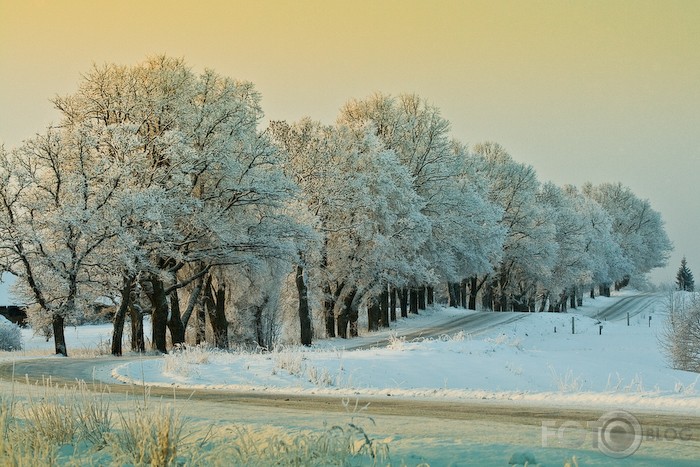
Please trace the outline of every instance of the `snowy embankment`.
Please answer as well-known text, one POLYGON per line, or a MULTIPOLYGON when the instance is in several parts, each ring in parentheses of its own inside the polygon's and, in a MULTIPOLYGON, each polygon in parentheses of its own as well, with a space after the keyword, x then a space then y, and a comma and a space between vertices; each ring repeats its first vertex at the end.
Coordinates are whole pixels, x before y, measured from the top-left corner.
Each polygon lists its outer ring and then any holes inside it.
MULTIPOLYGON (((269 353, 221 352, 196 348, 170 354, 162 358, 132 361, 113 368, 112 377, 128 383, 242 391, 256 391, 337 396, 358 396, 506 401, 552 406, 602 407, 700 414, 699 374, 670 369, 659 347, 658 337, 665 321, 663 299, 629 321, 601 322, 589 317, 617 299, 596 298, 572 314, 533 313, 518 321, 475 336, 463 332, 437 339, 406 340, 395 336, 388 347, 365 350, 345 350, 344 346, 359 342, 334 339, 322 342, 309 349, 294 347, 269 353), (571 316, 575 318, 576 334, 571 333, 571 316)), ((429 326, 467 312, 463 310, 436 309, 420 317, 400 321, 393 334, 418 326, 429 326)), ((376 333, 359 338, 361 342, 380 336, 376 333)))

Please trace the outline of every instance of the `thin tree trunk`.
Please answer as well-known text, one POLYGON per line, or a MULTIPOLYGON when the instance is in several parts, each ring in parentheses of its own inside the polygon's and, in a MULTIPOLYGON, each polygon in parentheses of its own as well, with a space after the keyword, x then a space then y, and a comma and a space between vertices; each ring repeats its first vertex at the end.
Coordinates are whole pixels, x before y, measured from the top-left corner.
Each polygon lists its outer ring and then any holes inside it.
POLYGON ((468 297, 467 292, 467 279, 463 279, 460 283, 460 302, 461 308, 467 309, 467 306, 468 297))
POLYGON ((206 342, 206 317, 207 315, 205 305, 205 300, 200 300, 196 306, 197 313, 196 314, 196 336, 195 341, 197 345, 199 345, 204 342, 206 342))
POLYGON ((430 286, 429 285, 426 289, 427 297, 427 305, 429 306, 434 304, 434 287, 430 286))
POLYGON ((409 312, 413 314, 418 314, 418 292, 416 288, 411 288, 409 293, 410 295, 410 301, 409 312))
POLYGON ((143 321, 143 313, 139 306, 132 300, 130 307, 129 306, 131 325, 131 350, 135 352, 144 353, 145 351, 145 339, 143 321))
POLYGON ((448 306, 451 307, 456 307, 457 305, 457 300, 455 284, 452 282, 448 282, 447 286, 448 292, 448 306))
POLYGON ((264 333, 264 328, 262 322, 262 318, 263 312, 270 298, 266 297, 261 305, 254 306, 254 322, 256 339, 257 345, 261 348, 268 348, 264 333))
POLYGON ((170 333, 173 346, 181 345, 185 344, 185 328, 182 321, 181 316, 179 302, 179 298, 176 289, 170 293, 170 312, 168 322, 167 322, 170 333))
POLYGON ((149 281, 152 286, 152 291, 149 293, 152 306, 152 344, 154 349, 163 353, 167 353, 167 325, 169 309, 165 292, 164 284, 156 275, 152 275, 149 281))
POLYGON ((539 311, 542 312, 544 312, 546 307, 546 303, 549 295, 547 291, 542 294, 542 298, 540 307, 539 311))
POLYGON ((211 275, 207 280, 207 284, 205 287, 205 307, 213 333, 215 347, 221 349, 228 349, 229 345, 228 340, 228 323, 225 314, 225 286, 220 283, 215 291, 211 275))
POLYGON ((312 344, 312 327, 311 312, 308 300, 308 291, 304 274, 304 267, 299 263, 296 268, 296 275, 295 280, 299 298, 298 314, 300 321, 300 336, 302 345, 309 346, 312 344))
POLYGON ((420 310, 424 310, 427 308, 426 303, 426 290, 424 286, 422 286, 418 288, 418 309, 420 310))
POLYGON ((124 277, 123 286, 120 292, 121 298, 119 307, 113 319, 113 329, 111 347, 111 353, 115 356, 121 356, 123 352, 122 347, 124 325, 127 312, 129 307, 133 278, 129 277, 124 277))
POLYGON ((349 328, 350 336, 354 338, 354 337, 358 337, 359 333, 359 327, 358 323, 359 319, 359 304, 355 293, 355 299, 352 300, 350 308, 349 324, 349 328))
POLYGON ((52 328, 54 337, 55 351, 56 355, 60 355, 67 356, 67 349, 66 345, 64 327, 65 329, 65 322, 63 316, 57 313, 55 313, 52 318, 52 328))
POLYGON ((189 298, 187 308, 182 316, 182 323, 184 328, 186 329, 189 323, 189 321, 198 303, 200 303, 200 297, 202 289, 204 285, 204 277, 200 277, 197 281, 195 286, 189 298))
POLYGON ((341 309, 338 314, 336 322, 337 324, 337 336, 344 339, 348 339, 349 309, 345 307, 347 307, 346 300, 343 300, 343 304, 341 309))
POLYGON ((407 318, 406 317, 408 316, 408 312, 409 298, 408 297, 409 293, 407 288, 402 288, 399 297, 400 301, 401 317, 407 318))
POLYGON ((390 326, 389 305, 389 294, 388 289, 384 288, 380 295, 380 318, 379 322, 380 326, 385 328, 390 326))
POLYGON ((389 303, 390 319, 392 321, 396 321, 397 319, 396 309, 397 303, 397 292, 396 288, 392 287, 391 286, 390 293, 390 305, 389 303))
POLYGON ((379 323, 380 319, 381 311, 380 301, 373 297, 367 307, 368 319, 368 331, 377 331, 379 328, 379 323))
POLYGON ((334 311, 336 299, 331 290, 330 284, 325 284, 323 290, 324 293, 323 310, 326 334, 327 339, 328 338, 336 337, 336 333, 335 329, 336 325, 334 311))
POLYGON ((472 276, 469 280, 470 285, 469 290, 469 298, 468 309, 476 310, 476 306, 477 296, 479 290, 487 278, 485 277, 483 281, 479 284, 477 276, 472 276))

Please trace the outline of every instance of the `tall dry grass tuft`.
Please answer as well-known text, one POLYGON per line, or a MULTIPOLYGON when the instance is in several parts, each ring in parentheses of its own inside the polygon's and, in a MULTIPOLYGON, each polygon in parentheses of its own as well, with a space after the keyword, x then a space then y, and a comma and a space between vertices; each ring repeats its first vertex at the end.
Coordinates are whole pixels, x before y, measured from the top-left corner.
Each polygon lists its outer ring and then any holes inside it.
POLYGON ((168 406, 161 404, 155 409, 149 409, 145 406, 137 405, 134 410, 128 413, 119 412, 120 426, 113 434, 113 446, 116 458, 121 462, 126 462, 133 465, 166 466, 174 463, 178 454, 178 446, 181 442, 183 437, 183 422, 172 406, 168 406))

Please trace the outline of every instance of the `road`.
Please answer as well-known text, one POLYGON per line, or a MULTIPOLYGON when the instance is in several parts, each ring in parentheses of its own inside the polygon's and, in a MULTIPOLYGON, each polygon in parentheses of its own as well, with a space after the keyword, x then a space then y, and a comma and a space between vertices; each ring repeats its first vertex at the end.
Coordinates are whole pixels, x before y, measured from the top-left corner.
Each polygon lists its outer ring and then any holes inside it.
MULTIPOLYGON (((526 317, 528 313, 512 312, 470 312, 464 316, 441 324, 400 334, 400 337, 408 341, 423 338, 439 338, 446 335, 452 335, 461 331, 468 335, 475 336, 501 326, 515 322, 526 317)), ((357 345, 348 344, 345 348, 347 350, 359 350, 377 347, 386 347, 390 342, 391 338, 380 338, 369 343, 365 343, 357 345)))
POLYGON ((610 321, 626 319, 628 315, 633 317, 650 309, 650 307, 663 300, 662 296, 658 294, 640 294, 621 298, 616 303, 592 316, 596 319, 610 321))
MULTIPOLYGON (((147 392, 154 398, 176 401, 182 414, 194 423, 227 425, 244 423, 253 427, 275 426, 289 429, 319 429, 324 423, 333 424, 364 421, 366 429, 378 438, 393 437, 392 452, 411 466, 427 460, 432 465, 468 465, 475 457, 484 465, 506 464, 511 451, 542 446, 543 426, 582 426, 599 419, 603 410, 583 407, 556 407, 524 405, 513 401, 476 400, 472 401, 411 400, 388 396, 355 398, 352 394, 333 397, 268 394, 261 392, 228 392, 216 390, 193 390, 169 387, 152 387, 147 390, 141 387, 113 382, 103 384, 111 394, 130 394, 132 398, 140 398, 147 392), (358 412, 353 407, 364 408, 358 412)), ((125 362, 127 358, 68 359, 54 357, 0 364, 0 386, 6 395, 8 391, 23 392, 26 386, 10 382, 13 378, 17 381, 41 382, 47 375, 56 383, 71 383, 77 380, 92 381, 105 379, 113 365, 125 362)), ((693 440, 683 443, 644 443, 636 459, 665 459, 661 465, 671 459, 675 464, 696 458, 700 448, 700 417, 681 416, 661 413, 634 413, 645 430, 663 433, 668 431, 693 433, 693 440)), ((476 334, 525 317, 526 313, 486 313, 473 313, 445 324, 407 334, 407 339, 448 334, 460 331, 476 334)), ((619 319, 642 312, 656 298, 652 295, 625 298, 595 316, 602 319, 619 319)), ((536 449, 537 455, 546 459, 549 454, 561 466, 564 453, 556 450, 536 449)), ((600 457, 598 452, 589 445, 573 446, 586 456, 600 457)), ((385 345, 385 341, 375 341, 372 346, 385 345)), ((606 465, 604 456, 599 465, 606 465)))

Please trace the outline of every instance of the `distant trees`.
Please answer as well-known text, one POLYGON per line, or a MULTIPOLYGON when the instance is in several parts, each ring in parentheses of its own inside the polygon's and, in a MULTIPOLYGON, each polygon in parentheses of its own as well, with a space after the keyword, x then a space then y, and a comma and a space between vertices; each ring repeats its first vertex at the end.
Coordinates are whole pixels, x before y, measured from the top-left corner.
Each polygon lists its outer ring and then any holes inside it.
POLYGON ((60 124, 10 150, 0 147, 0 270, 14 273, 33 325, 54 334, 56 353, 67 354, 62 328, 91 314, 96 302, 115 302, 112 353, 122 354, 123 327, 130 321, 132 350, 144 351, 143 315, 151 315, 153 348, 163 352, 175 345, 206 342, 225 349, 232 341, 270 348, 280 337, 279 325, 295 329, 297 340, 308 346, 316 335, 350 337, 357 335, 360 311, 366 311, 369 329, 388 326, 400 305, 402 316, 443 297, 452 305, 476 309, 479 297, 484 308, 496 310, 560 310, 579 301, 584 290, 607 290, 666 262, 671 246, 658 213, 621 184, 575 187, 540 183, 533 167, 518 163, 497 143, 476 144, 471 148, 449 137, 450 125, 437 108, 418 96, 377 94, 344 104, 334 125, 324 125, 307 118, 295 123, 275 122, 261 129, 260 97, 251 83, 223 77, 210 70, 195 74, 182 60, 159 56, 133 66, 104 65, 87 72, 75 93, 53 101, 61 116, 60 124), (280 322, 293 308, 294 321, 280 322))
POLYGON ((692 273, 690 269, 688 268, 686 258, 682 257, 681 264, 677 273, 676 278, 676 283, 679 291, 694 291, 694 278, 692 273))

